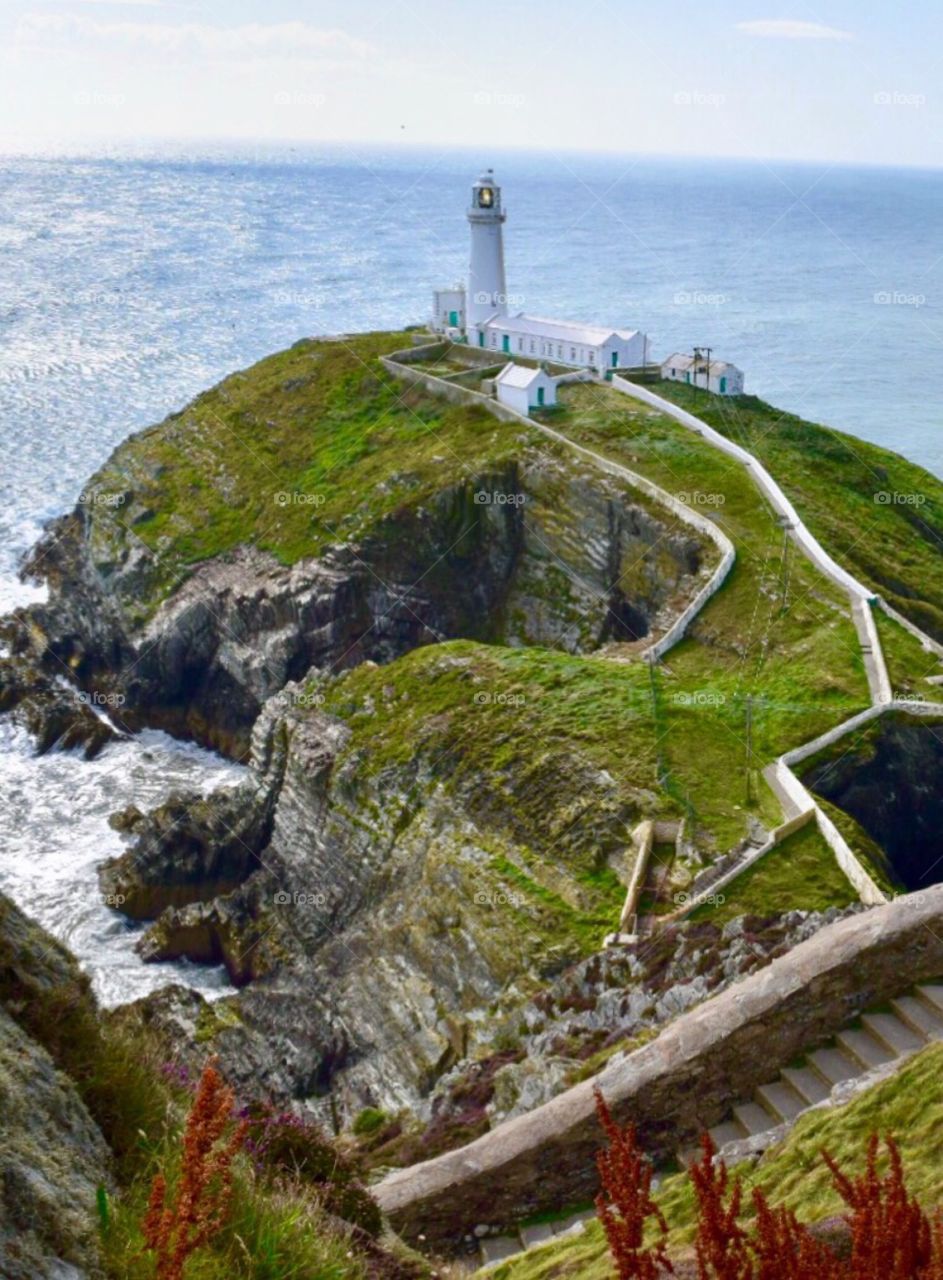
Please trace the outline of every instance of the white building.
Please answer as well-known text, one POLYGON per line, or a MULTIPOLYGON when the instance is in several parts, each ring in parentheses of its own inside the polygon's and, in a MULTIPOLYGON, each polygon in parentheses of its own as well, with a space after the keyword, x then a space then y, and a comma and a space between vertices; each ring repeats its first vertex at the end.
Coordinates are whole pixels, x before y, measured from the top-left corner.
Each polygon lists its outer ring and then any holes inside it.
POLYGON ((520 313, 516 316, 494 315, 477 327, 477 345, 507 354, 554 361, 559 364, 586 367, 601 372, 608 369, 638 367, 648 363, 649 345, 647 337, 637 330, 615 330, 560 321, 520 313))
POLYGON ((744 390, 744 373, 736 366, 726 361, 712 360, 708 362, 706 358, 676 352, 661 363, 661 374, 662 378, 700 387, 719 395, 741 395, 744 390))
POLYGON ((502 204, 501 191, 490 168, 472 187, 471 203, 467 213, 471 235, 471 248, 468 287, 434 292, 432 328, 455 340, 458 333, 471 345, 513 356, 547 360, 564 365, 594 369, 599 373, 618 368, 639 367, 649 362, 649 339, 637 330, 590 326, 523 314, 508 316, 502 228, 507 216, 502 204))
POLYGON ((459 283, 452 288, 434 291, 434 325, 440 331, 445 333, 454 340, 464 340, 466 326, 465 305, 465 286, 459 283))
POLYGON ((495 379, 495 390, 498 401, 526 417, 531 409, 546 407, 556 404, 556 381, 541 367, 534 368, 508 362, 495 379))

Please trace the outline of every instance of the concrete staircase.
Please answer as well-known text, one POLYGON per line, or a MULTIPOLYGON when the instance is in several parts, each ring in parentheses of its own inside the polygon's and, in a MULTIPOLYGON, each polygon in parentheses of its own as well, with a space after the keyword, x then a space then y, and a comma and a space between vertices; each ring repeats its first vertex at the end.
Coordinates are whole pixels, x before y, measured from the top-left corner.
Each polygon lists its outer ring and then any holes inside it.
POLYGON ((595 1209, 587 1209, 572 1214, 560 1220, 521 1226, 512 1234, 484 1238, 480 1243, 480 1266, 492 1265, 523 1252, 532 1247, 560 1237, 576 1234, 582 1231, 586 1222, 596 1217, 595 1209))
MULTIPOLYGON (((832 1042, 807 1054, 797 1065, 783 1069, 775 1080, 757 1087, 750 1097, 734 1105, 729 1116, 709 1130, 718 1149, 794 1122, 807 1109, 827 1099, 835 1085, 861 1077, 874 1068, 904 1058, 935 1041, 943 1041, 943 982, 919 985, 876 1011, 863 1013, 855 1024, 837 1033, 832 1042)), ((492 1265, 560 1236, 577 1233, 597 1215, 591 1208, 557 1221, 523 1225, 504 1235, 485 1237, 479 1243, 479 1259, 469 1262, 469 1269, 492 1265)), ((679 1154, 684 1166, 701 1157, 700 1147, 691 1147, 679 1154)))
MULTIPOLYGON (((911 992, 892 1000, 882 1010, 863 1013, 856 1024, 837 1033, 832 1043, 809 1053, 798 1065, 784 1069, 774 1081, 757 1087, 751 1097, 733 1106, 731 1116, 709 1130, 718 1149, 793 1122, 804 1111, 827 1098, 835 1085, 860 1077, 872 1069, 903 1058, 934 1041, 943 1040, 943 982, 916 986, 911 992)), ((700 1148, 689 1148, 680 1155, 684 1165, 700 1157, 700 1148)))

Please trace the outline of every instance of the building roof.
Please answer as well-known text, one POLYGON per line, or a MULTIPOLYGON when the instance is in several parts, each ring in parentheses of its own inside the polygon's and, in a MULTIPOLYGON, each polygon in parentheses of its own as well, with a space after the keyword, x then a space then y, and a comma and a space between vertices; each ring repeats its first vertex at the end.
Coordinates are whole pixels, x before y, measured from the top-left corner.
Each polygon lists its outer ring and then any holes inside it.
POLYGON ((541 337, 589 346, 599 346, 614 336, 626 341, 637 335, 639 330, 613 329, 597 326, 590 326, 528 315, 521 313, 515 316, 491 316, 482 327, 492 326, 517 335, 541 337))
POLYGON ((525 389, 530 387, 536 379, 549 377, 545 370, 538 368, 533 368, 509 362, 496 377, 495 381, 503 385, 525 389))
MULTIPOLYGON (((684 370, 692 368, 696 361, 692 355, 684 353, 675 353, 661 361, 661 367, 671 366, 684 370)), ((741 372, 737 366, 728 361, 712 360, 710 364, 710 374, 721 373, 730 370, 741 372)), ((702 372, 707 368, 708 362, 699 358, 696 363, 698 371, 702 372)))

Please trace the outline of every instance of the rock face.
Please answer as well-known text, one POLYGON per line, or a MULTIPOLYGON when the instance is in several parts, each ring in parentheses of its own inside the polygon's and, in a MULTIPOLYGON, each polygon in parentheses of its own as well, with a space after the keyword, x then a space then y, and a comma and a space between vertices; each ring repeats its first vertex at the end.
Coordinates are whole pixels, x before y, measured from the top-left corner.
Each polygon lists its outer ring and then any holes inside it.
POLYGON ((940 783, 943 752, 939 722, 902 715, 882 716, 857 742, 829 751, 827 760, 814 763, 802 777, 807 786, 852 816, 886 855, 891 875, 910 891, 939 882, 943 875, 939 852, 939 833, 943 815, 943 787, 940 783))
POLYGON ((498 1035, 516 1046, 515 1054, 496 1054, 493 1060, 461 1063, 440 1080, 422 1111, 430 1122, 422 1136, 378 1153, 379 1163, 410 1163, 431 1155, 430 1145, 441 1151, 460 1144, 470 1124, 477 1124, 481 1132, 529 1111, 565 1090, 573 1081, 600 1068, 608 1057, 633 1051, 673 1019, 769 963, 844 914, 857 913, 859 906, 822 913, 791 912, 782 917, 733 919, 721 928, 709 922, 669 926, 656 936, 632 945, 601 952, 569 968, 511 1016, 498 1035))
MULTIPOLYGON (((254 775, 242 787, 218 797, 222 821, 212 799, 165 806, 131 851, 102 871, 109 890, 153 907, 207 883, 207 857, 176 863, 174 842, 151 841, 150 834, 182 806, 188 841, 212 851, 218 877, 244 877, 235 891, 165 909, 144 940, 145 955, 223 961, 239 984, 255 980, 232 1005, 234 1017, 213 1040, 229 1075, 244 1091, 308 1098, 331 1093, 334 1113, 348 1118, 368 1104, 389 1109, 417 1105, 441 1072, 493 1034, 492 1019, 481 1011, 518 1004, 531 988, 580 955, 578 936, 565 934, 520 895, 497 856, 517 857, 515 839, 502 828, 508 814, 483 812, 472 780, 466 794, 445 788, 442 764, 421 755, 373 776, 358 756, 344 755, 351 733, 342 723, 310 706, 302 686, 289 685, 264 711, 254 731, 254 775), (244 836, 214 844, 213 833, 238 831, 244 836), (265 811, 272 815, 270 824, 252 824, 265 811)), ((570 780, 577 794, 592 786, 599 798, 599 811, 586 802, 587 822, 611 824, 593 835, 619 841, 637 811, 609 778, 586 775, 570 780)), ((553 872, 559 890, 593 901, 563 860, 553 872)), ((572 840, 580 826, 571 815, 572 840)))
POLYGON ((53 1011, 59 1002, 71 1007, 91 999, 72 958, 7 900, 0 895, 0 1274, 12 1280, 75 1280, 103 1276, 95 1211, 96 1189, 110 1184, 110 1156, 103 1138, 70 1079, 58 1069, 49 1054, 31 1032, 33 1026, 55 1021, 53 1011))
POLYGON ((108 1153, 103 1139, 69 1079, 57 1070, 49 1055, 0 1008, 0 1273, 12 1280, 66 1280, 103 1275, 98 1252, 95 1208, 96 1188, 108 1183, 108 1153))
MULTIPOLYGON (((144 955, 224 964, 243 992, 236 1021, 219 1033, 234 1079, 283 1096, 327 1095, 342 1116, 369 1104, 392 1108, 417 1102, 441 1073, 490 1035, 491 1007, 512 1006, 585 951, 590 927, 596 939, 610 926, 619 888, 605 861, 626 846, 626 830, 653 801, 650 792, 618 784, 591 760, 535 757, 535 767, 498 779, 495 801, 469 777, 458 789, 441 785, 442 760, 429 749, 376 774, 365 749, 352 750, 342 719, 320 713, 310 677, 388 662, 456 638, 575 654, 658 636, 709 577, 717 550, 621 480, 535 444, 519 428, 489 423, 501 436, 501 459, 469 469, 443 457, 438 486, 412 498, 408 477, 396 479, 405 496, 359 527, 356 538, 321 541, 318 553, 285 563, 259 546, 234 545, 176 575, 135 531, 153 521, 153 491, 162 485, 152 432, 123 446, 86 492, 94 497, 51 527, 31 566, 49 585, 50 599, 13 619, 21 660, 10 673, 8 700, 22 714, 37 703, 24 671, 55 684, 69 671, 79 688, 106 700, 115 730, 157 726, 254 762, 249 784, 211 801, 177 795, 148 817, 119 818, 134 839, 128 854, 102 870, 103 885, 135 920, 152 920, 144 955), (514 877, 530 878, 531 844, 539 862, 534 901, 519 907, 514 877), (556 932, 538 895, 561 917, 568 912, 574 927, 556 932), (532 810, 545 830, 538 839, 528 829, 532 810), (120 499, 120 521, 103 498, 120 499)), ((95 714, 88 731, 108 735, 111 727, 95 714)), ((176 419, 156 435, 183 429, 176 419)))
MULTIPOLYGON (((330 547, 319 557, 284 566, 268 553, 244 545, 199 566, 169 589, 153 616, 141 619, 139 595, 161 568, 139 540, 111 530, 103 543, 102 516, 85 506, 54 523, 26 569, 49 584, 50 601, 19 612, 10 624, 15 661, 0 662, 0 694, 6 707, 17 707, 45 746, 62 734, 63 707, 46 705, 56 694, 83 723, 71 733, 99 747, 112 731, 95 704, 119 727, 159 726, 237 757, 246 753, 252 725, 265 701, 311 668, 339 670, 366 660, 387 662, 419 645, 453 637, 558 646, 570 652, 586 651, 609 639, 633 640, 663 629, 696 590, 712 559, 691 532, 608 478, 525 452, 520 462, 443 487, 432 502, 386 516, 356 544, 330 547), (66 678, 72 678, 87 700, 77 705, 66 678)), ((144 515, 132 490, 124 495, 120 533, 144 515)))

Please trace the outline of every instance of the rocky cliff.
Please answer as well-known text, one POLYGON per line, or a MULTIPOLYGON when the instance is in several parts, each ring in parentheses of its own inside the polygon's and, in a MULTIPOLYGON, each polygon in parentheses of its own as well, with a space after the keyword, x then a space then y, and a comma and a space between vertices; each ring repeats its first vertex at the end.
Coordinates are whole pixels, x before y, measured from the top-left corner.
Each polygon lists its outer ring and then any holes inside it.
POLYGON ((500 423, 483 411, 449 406, 364 373, 366 359, 393 344, 389 336, 344 344, 304 343, 226 382, 165 423, 125 442, 86 487, 75 512, 53 523, 25 570, 48 585, 50 599, 5 623, 6 657, 0 660, 0 706, 21 716, 45 747, 63 738, 99 749, 113 725, 163 727, 238 757, 247 752, 250 730, 265 700, 313 667, 336 671, 366 660, 385 662, 420 645, 458 636, 514 644, 549 644, 574 652, 657 634, 691 596, 716 553, 655 505, 587 466, 564 465, 553 445, 515 424, 500 423))
POLYGON ((593 385, 569 389, 553 420, 567 435, 615 461, 608 471, 528 426, 436 400, 385 375, 375 357, 407 341, 390 334, 301 344, 227 380, 163 423, 125 442, 87 486, 75 511, 54 523, 27 568, 49 586, 49 600, 7 620, 0 652, 0 705, 30 725, 40 748, 82 744, 93 754, 115 733, 156 725, 250 763, 246 782, 209 798, 177 794, 152 813, 118 815, 129 849, 102 870, 103 888, 146 928, 143 957, 224 964, 239 992, 210 1006, 182 988, 159 994, 136 1012, 196 1062, 211 1044, 240 1090, 303 1106, 340 1128, 364 1111, 411 1114, 420 1148, 429 1129, 491 1123, 554 1095, 586 1067, 653 1030, 818 927, 820 917, 761 921, 745 945, 743 928, 671 930, 636 957, 596 957, 618 919, 637 850, 631 831, 644 818, 686 819, 689 839, 658 848, 645 908, 655 915, 719 852, 760 839, 782 816, 742 748, 746 715, 760 763, 849 716, 868 691, 845 599, 784 545, 783 532, 746 473, 666 417, 593 385), (658 669, 636 661, 710 578, 718 552, 666 508, 619 477, 618 463, 635 468, 682 501, 702 505, 738 547, 728 582, 658 669))
POLYGON ((76 1280, 103 1275, 95 1208, 97 1190, 112 1185, 111 1153, 72 1080, 61 1070, 45 1045, 55 1046, 57 1012, 68 1006, 92 1012, 88 985, 69 956, 4 897, 0 898, 0 1271, 8 1280, 76 1280))

